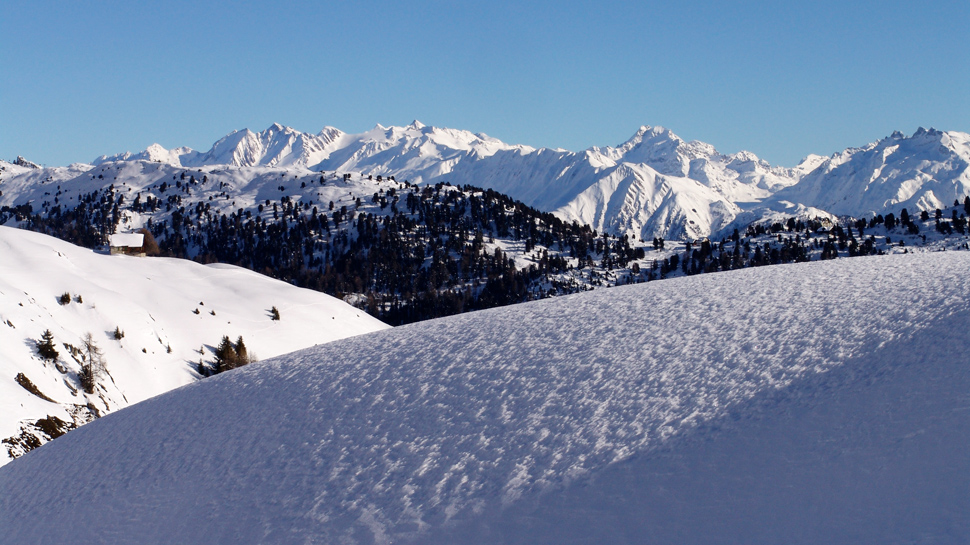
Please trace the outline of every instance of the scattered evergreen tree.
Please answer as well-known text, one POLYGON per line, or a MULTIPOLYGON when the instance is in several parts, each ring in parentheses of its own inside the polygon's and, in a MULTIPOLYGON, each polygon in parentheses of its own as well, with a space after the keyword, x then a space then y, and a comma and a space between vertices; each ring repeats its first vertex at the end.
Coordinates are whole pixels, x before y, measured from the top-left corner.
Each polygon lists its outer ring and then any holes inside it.
POLYGON ((53 336, 49 329, 44 331, 41 337, 41 340, 37 342, 37 350, 39 355, 45 360, 53 362, 57 360, 59 354, 55 347, 53 336))
MULTIPOLYGON (((243 366, 255 360, 254 356, 250 354, 241 335, 234 344, 227 335, 224 335, 215 351, 216 360, 213 373, 217 374, 243 366)), ((200 374, 207 375, 200 371, 200 374)))
POLYGON ((79 376, 83 390, 89 394, 93 394, 98 381, 106 371, 106 365, 103 352, 96 344, 90 332, 82 339, 82 346, 81 351, 83 358, 79 376))
POLYGON ((250 359, 247 348, 245 344, 241 335, 240 335, 237 340, 234 346, 235 351, 237 359, 240 365, 244 365, 250 363, 250 359))
POLYGON ((58 303, 61 305, 66 305, 70 303, 72 299, 71 294, 68 292, 64 292, 58 299, 58 303))
POLYGON ((277 308, 278 307, 273 306, 270 311, 272 321, 279 321, 280 319, 280 314, 277 308))
POLYGON ((887 230, 892 230, 896 225, 896 219, 894 214, 890 213, 885 216, 884 221, 887 230))
POLYGON ((235 348, 228 336, 223 336, 221 341, 215 352, 216 359, 215 364, 215 373, 219 373, 230 370, 236 367, 237 359, 235 348))

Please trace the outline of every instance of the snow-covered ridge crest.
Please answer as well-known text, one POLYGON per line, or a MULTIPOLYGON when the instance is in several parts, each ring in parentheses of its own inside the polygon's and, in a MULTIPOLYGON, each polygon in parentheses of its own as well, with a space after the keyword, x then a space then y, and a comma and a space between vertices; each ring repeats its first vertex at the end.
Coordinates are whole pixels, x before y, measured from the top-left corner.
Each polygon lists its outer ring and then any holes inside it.
POLYGON ((180 147, 169 150, 157 143, 154 143, 141 152, 136 154, 128 152, 110 156, 103 155, 94 160, 92 164, 96 166, 109 162, 124 161, 145 161, 169 164, 176 166, 180 166, 184 163, 191 163, 200 154, 188 147, 180 147))
POLYGON ((869 216, 903 208, 911 210, 932 210, 946 207, 970 194, 970 134, 952 131, 945 132, 921 127, 910 137, 906 137, 897 131, 890 136, 859 148, 851 148, 819 161, 816 167, 802 176, 797 185, 778 192, 764 203, 770 206, 775 202, 788 201, 813 206, 837 215, 869 216))
MULTIPOLYGON (((769 458, 784 461, 776 472, 716 475, 686 491, 685 506, 716 493, 717 517, 747 515, 742 524, 720 528, 735 535, 772 522, 733 496, 761 478, 783 510, 817 538, 834 526, 854 538, 875 532, 926 497, 958 501, 957 509, 939 509, 896 531, 914 532, 968 527, 964 484, 967 367, 955 358, 926 360, 925 353, 960 354, 970 348, 970 332, 959 326, 970 312, 967 301, 969 253, 948 252, 832 261, 752 269, 599 291, 436 320, 340 341, 243 368, 148 401, 95 422, 0 469, 0 526, 17 542, 110 539, 140 543, 197 542, 211 535, 226 543, 247 541, 358 543, 438 543, 425 537, 452 522, 531 507, 548 491, 597 486, 596 476, 626 460, 647 464, 672 459, 686 476, 705 467, 705 458, 678 458, 679 445, 729 439, 761 441, 760 421, 775 422, 795 412, 835 410, 829 392, 862 414, 840 416, 861 429, 789 427, 788 435, 810 437, 806 444, 768 443, 769 458), (851 490, 866 490, 878 481, 894 482, 910 469, 931 480, 888 499, 893 509, 863 508, 864 518, 819 519, 803 505, 843 505, 852 500, 814 487, 790 487, 791 472, 826 477, 844 462, 852 464, 851 490), (850 404, 882 383, 945 405, 929 419, 963 427, 956 430, 922 424, 934 448, 926 453, 897 423, 912 415, 889 413, 885 401, 850 404), (833 462, 827 450, 833 440, 842 454, 833 462)), ((609 531, 614 518, 586 519, 578 538, 609 531)), ((625 512, 637 506, 603 491, 602 499, 625 512)), ((509 542, 551 542, 550 536, 528 534, 509 542)), ((667 491, 650 489, 660 503, 667 491)))

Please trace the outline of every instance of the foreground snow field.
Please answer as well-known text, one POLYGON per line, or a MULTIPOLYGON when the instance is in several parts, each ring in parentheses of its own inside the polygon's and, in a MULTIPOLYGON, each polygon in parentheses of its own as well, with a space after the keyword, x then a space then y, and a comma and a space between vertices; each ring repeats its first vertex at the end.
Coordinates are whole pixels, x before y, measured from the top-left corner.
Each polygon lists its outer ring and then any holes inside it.
POLYGON ((10 543, 72 542, 107 543, 964 543, 970 535, 970 367, 966 364, 970 341, 970 252, 944 252, 782 265, 615 288, 447 318, 350 338, 251 365, 159 396, 94 422, 0 468, 0 527, 10 543))
MULTIPOLYGON (((199 379, 197 362, 214 360, 213 349, 225 334, 234 341, 241 335, 252 354, 265 358, 352 335, 387 328, 380 321, 328 295, 295 287, 247 270, 225 265, 205 266, 186 260, 98 254, 45 235, 0 226, 0 440, 25 434, 42 442, 48 437, 32 423, 53 416, 71 426, 199 379), (80 347, 87 332, 105 355, 107 373, 92 393, 85 394, 78 380, 79 363, 66 345, 80 347), (59 357, 56 362, 41 360, 35 346, 45 330, 51 331, 59 357), (271 320, 271 307, 278 307, 282 320, 271 320), (37 392, 30 392, 17 377, 25 377, 37 392), (58 301, 67 292, 68 302, 58 301), (124 338, 115 339, 115 328, 124 338)), ((0 449, 0 465, 23 452, 22 441, 5 442, 0 449)))

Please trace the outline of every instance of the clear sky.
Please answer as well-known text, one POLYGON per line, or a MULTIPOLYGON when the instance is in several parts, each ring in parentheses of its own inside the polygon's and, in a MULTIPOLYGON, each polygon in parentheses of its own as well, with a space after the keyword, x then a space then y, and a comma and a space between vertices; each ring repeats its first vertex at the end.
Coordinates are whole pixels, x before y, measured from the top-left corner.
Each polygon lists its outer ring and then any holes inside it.
POLYGON ((169 148, 184 145, 203 150, 233 129, 263 130, 275 121, 314 134, 327 124, 351 132, 412 121, 485 133, 507 142, 575 150, 623 143, 643 125, 664 125, 685 139, 709 142, 725 154, 746 149, 775 164, 792 166, 809 153, 828 154, 882 138, 897 129, 910 134, 920 126, 970 132, 970 1, 919 2, 826 0, 814 2, 756 1, 507 2, 383 1, 331 2, 96 1, 54 2, 35 0, 5 4, 0 30, 0 158, 11 160, 18 155, 49 166, 92 160, 98 155, 141 150, 155 141, 169 148))

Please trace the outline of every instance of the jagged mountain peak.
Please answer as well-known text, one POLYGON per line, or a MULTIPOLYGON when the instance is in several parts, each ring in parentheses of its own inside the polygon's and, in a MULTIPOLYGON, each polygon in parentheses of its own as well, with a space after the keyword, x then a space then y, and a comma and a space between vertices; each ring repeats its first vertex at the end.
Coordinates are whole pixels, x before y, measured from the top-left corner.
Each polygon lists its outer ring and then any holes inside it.
POLYGON ((23 157, 18 155, 16 159, 13 164, 24 167, 33 169, 37 169, 41 168, 39 165, 28 160, 23 157))
POLYGON ((331 126, 326 126, 315 136, 323 142, 329 144, 334 142, 346 135, 343 131, 331 126))
POLYGON ((850 148, 826 158, 801 178, 798 184, 772 196, 772 201, 786 201, 810 205, 838 215, 868 216, 906 208, 920 210, 942 208, 970 194, 970 135, 958 132, 947 132, 919 127, 909 138, 897 131, 890 136, 858 148, 850 148))
POLYGON ((938 131, 938 130, 932 127, 928 128, 928 129, 921 126, 916 129, 913 135, 914 138, 918 136, 928 135, 929 136, 935 136, 943 134, 942 131, 938 131))
POLYGON ((653 144, 661 142, 672 142, 678 144, 685 142, 680 137, 665 127, 659 126, 641 125, 634 135, 629 139, 618 147, 620 150, 629 150, 641 145, 645 142, 649 142, 653 144))

